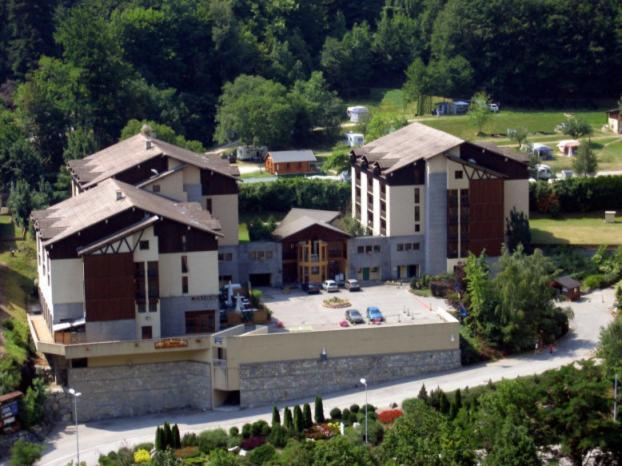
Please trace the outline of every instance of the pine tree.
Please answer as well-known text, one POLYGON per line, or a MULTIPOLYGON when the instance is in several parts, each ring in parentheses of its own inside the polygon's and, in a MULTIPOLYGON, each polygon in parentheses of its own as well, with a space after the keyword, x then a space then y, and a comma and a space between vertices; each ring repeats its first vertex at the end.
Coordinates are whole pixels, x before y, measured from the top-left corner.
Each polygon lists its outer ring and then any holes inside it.
POLYGON ((177 424, 174 424, 174 425, 172 429, 172 440, 171 444, 172 448, 176 449, 180 449, 181 447, 181 441, 180 432, 177 424))
POLYGON ((159 425, 156 429, 155 444, 155 448, 157 451, 161 451, 164 449, 163 444, 163 431, 162 429, 159 425))
POLYGON ((310 406, 307 402, 303 406, 303 420, 304 428, 307 429, 311 427, 313 423, 312 418, 310 406))
POLYGON ((304 422, 303 418, 302 411, 299 405, 294 406, 293 422, 294 426, 294 430, 299 433, 302 433, 304 429, 304 422))
POLYGON ((444 391, 440 390, 439 403, 439 411, 444 414, 448 414, 450 406, 449 400, 447 396, 444 391))
POLYGON ((284 426, 291 434, 294 430, 294 424, 293 422, 291 410, 287 407, 285 407, 284 412, 284 426))
POLYGON ((418 399, 424 401, 427 405, 429 402, 429 398, 425 384, 423 384, 418 394, 418 399))
POLYGON ((323 402, 321 397, 320 396, 316 396, 314 405, 315 411, 315 422, 319 424, 325 422, 324 412, 323 407, 323 402))
POLYGON ((462 394, 460 389, 458 388, 455 393, 454 399, 454 403, 456 407, 456 411, 459 411, 462 407, 462 394))
POLYGON ((279 425, 280 425, 281 422, 280 415, 279 411, 276 405, 274 405, 272 411, 272 426, 279 425))
POLYGON ((168 422, 165 422, 163 428, 163 450, 164 450, 172 446, 172 433, 170 425, 168 422))

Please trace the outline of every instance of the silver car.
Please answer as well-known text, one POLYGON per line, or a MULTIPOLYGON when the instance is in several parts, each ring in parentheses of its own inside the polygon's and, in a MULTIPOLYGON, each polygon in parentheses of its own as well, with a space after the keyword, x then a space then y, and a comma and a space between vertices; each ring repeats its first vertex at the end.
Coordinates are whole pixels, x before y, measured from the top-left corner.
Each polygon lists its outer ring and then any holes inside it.
POLYGON ((330 292, 336 292, 339 290, 338 285, 334 280, 326 280, 322 283, 322 287, 325 291, 330 292))

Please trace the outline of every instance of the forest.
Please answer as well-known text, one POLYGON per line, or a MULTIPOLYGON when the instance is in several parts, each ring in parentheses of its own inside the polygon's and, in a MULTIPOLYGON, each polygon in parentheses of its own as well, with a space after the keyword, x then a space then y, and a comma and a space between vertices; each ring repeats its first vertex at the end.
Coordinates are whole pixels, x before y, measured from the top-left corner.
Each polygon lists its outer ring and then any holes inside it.
POLYGON ((151 120, 196 148, 238 139, 245 143, 260 142, 276 145, 303 140, 316 127, 337 129, 343 114, 343 101, 364 97, 372 87, 401 87, 408 71, 425 77, 427 93, 449 97, 466 97, 483 90, 496 100, 528 107, 595 104, 619 96, 619 81, 614 78, 622 67, 622 5, 617 0, 368 0, 282 0, 7 0, 0 4, 0 191, 7 193, 11 182, 20 193, 34 192, 33 204, 40 204, 63 196, 68 176, 59 171, 67 159, 81 157, 118 140, 130 120, 151 120), (265 123, 253 131, 251 116, 259 114, 265 123))

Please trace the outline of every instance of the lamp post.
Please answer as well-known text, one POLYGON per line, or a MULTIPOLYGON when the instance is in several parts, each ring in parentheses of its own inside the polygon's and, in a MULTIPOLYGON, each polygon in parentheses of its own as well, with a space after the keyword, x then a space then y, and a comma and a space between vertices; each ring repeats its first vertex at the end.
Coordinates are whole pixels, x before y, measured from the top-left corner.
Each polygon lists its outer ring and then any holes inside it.
POLYGON ((365 442, 367 445, 368 441, 368 411, 367 390, 367 382, 365 378, 360 378, 360 382, 365 388, 365 442))
POLYGON ((74 405, 74 414, 76 441, 76 446, 77 466, 80 466, 79 441, 78 421, 77 410, 77 400, 82 394, 76 391, 72 387, 67 392, 73 397, 74 405))

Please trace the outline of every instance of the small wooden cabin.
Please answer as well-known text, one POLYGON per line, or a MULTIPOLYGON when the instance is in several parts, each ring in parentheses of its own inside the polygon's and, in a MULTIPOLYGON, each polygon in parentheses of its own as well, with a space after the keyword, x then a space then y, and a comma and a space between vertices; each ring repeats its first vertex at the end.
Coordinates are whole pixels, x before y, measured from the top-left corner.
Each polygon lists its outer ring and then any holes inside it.
POLYGON ((299 174, 307 174, 314 173, 315 169, 314 165, 317 160, 312 150, 292 150, 288 151, 269 151, 264 162, 266 171, 274 175, 299 174))
POLYGON ((571 301, 577 301, 581 299, 580 282, 574 279, 569 276, 563 276, 556 279, 552 281, 552 287, 558 290, 559 293, 563 294, 571 301))

